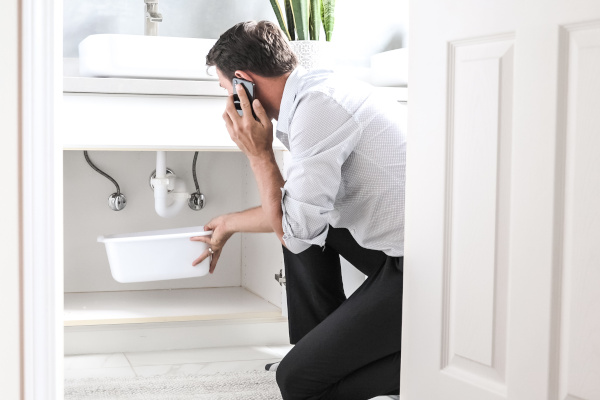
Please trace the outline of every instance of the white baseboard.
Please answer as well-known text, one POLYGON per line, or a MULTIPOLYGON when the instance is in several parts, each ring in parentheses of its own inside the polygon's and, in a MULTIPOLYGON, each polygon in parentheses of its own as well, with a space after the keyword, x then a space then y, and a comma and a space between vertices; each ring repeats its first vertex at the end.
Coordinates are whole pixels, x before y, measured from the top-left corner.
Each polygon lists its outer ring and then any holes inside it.
POLYGON ((283 317, 276 318, 199 321, 102 325, 80 326, 71 326, 65 327, 64 335, 65 339, 65 355, 124 352, 163 351, 167 350, 218 347, 280 345, 289 344, 288 326, 287 319, 283 317))

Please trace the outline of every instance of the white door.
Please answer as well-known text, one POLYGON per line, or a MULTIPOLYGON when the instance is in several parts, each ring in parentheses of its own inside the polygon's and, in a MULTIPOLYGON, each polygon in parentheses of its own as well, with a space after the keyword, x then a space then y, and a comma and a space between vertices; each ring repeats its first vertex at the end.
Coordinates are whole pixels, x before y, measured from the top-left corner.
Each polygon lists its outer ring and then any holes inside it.
POLYGON ((404 319, 401 393, 403 400, 567 400, 600 400, 600 0, 412 0, 410 4, 410 89, 407 174, 404 319))

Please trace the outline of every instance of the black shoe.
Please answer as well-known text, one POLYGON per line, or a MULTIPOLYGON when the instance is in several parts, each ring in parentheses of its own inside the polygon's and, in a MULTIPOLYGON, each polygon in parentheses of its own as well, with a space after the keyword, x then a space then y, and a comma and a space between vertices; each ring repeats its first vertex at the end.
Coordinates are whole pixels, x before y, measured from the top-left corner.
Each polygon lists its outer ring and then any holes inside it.
POLYGON ((270 363, 265 365, 265 370, 268 371, 276 371, 279 365, 279 362, 274 362, 276 363, 270 363))

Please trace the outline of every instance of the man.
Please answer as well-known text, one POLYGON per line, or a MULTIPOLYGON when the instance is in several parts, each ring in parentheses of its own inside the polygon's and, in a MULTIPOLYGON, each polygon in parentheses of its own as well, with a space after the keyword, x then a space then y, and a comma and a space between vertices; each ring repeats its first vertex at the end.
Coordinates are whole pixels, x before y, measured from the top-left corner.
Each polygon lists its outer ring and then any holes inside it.
POLYGON ((403 256, 405 149, 404 132, 400 129, 401 111, 397 103, 378 99, 369 85, 343 79, 326 70, 307 71, 300 67, 281 30, 270 21, 238 23, 222 35, 207 56, 207 65, 216 67, 220 83, 230 94, 223 117, 231 137, 248 158, 260 191, 261 206, 241 212, 220 216, 209 222, 205 229, 214 231, 211 238, 192 238, 210 244, 210 248, 194 261, 194 265, 212 255, 210 273, 214 270, 226 241, 236 232, 274 232, 282 243, 287 285, 290 342, 295 345, 277 368, 276 377, 284 399, 367 399, 379 395, 397 395, 399 391, 403 256), (355 293, 346 300, 341 277, 340 255, 369 277, 355 293), (277 136, 292 154, 285 182, 276 164, 272 147, 272 119, 277 120, 277 136), (242 87, 237 88, 244 116, 238 116, 232 97, 232 80, 235 76, 256 84, 256 98, 252 105, 259 121, 252 117, 251 105, 242 87))

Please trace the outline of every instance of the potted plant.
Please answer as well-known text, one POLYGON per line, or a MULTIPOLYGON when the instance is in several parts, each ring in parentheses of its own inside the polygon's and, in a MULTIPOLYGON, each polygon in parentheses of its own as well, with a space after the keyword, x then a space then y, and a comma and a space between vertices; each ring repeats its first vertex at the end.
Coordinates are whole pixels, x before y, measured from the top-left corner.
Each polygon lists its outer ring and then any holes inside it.
POLYGON ((290 41, 290 45, 298 57, 301 65, 308 69, 327 67, 332 67, 332 52, 329 45, 333 33, 335 0, 284 0, 285 17, 278 0, 270 0, 272 6, 279 24, 281 28, 290 41), (319 40, 322 25, 325 33, 325 41, 319 40))

